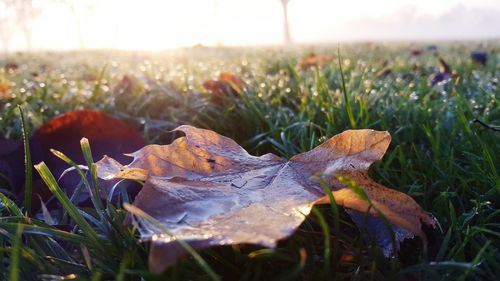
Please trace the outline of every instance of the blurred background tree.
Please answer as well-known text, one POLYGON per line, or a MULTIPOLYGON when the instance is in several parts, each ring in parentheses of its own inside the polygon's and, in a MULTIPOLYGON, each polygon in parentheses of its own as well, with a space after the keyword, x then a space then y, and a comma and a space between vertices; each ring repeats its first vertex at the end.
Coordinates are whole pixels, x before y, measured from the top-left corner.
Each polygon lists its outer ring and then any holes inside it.
POLYGON ((290 0, 280 0, 283 8, 284 18, 284 43, 288 45, 293 43, 290 32, 289 24, 288 19, 288 2, 289 4, 290 0))

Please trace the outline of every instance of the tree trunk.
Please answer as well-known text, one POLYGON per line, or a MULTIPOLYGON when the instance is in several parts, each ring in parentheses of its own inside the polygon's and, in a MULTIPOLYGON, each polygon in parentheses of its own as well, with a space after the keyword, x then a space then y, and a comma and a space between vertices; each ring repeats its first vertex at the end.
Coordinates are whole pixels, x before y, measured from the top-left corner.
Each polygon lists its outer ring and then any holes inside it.
POLYGON ((290 33, 289 25, 288 20, 288 11, 287 7, 290 0, 281 0, 282 5, 283 9, 284 17, 284 43, 287 45, 292 44, 292 39, 290 33))

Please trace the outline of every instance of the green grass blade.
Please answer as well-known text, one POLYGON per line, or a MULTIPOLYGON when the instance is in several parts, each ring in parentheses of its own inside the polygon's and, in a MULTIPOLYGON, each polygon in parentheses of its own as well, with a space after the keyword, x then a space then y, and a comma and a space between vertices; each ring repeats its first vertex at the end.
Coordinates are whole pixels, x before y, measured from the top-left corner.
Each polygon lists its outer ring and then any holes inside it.
POLYGON ((327 222, 326 221, 323 215, 314 206, 312 209, 313 214, 318 218, 318 221, 322 229, 324 238, 324 260, 325 258, 324 265, 324 269, 323 269, 325 277, 330 276, 331 258, 331 254, 330 250, 331 248, 330 237, 330 233, 327 222))
POLYGON ((58 200, 69 215, 82 230, 87 237, 92 241, 97 248, 103 249, 103 248, 99 241, 99 238, 96 232, 77 210, 77 209, 71 202, 65 193, 61 189, 57 183, 53 175, 43 161, 39 164, 35 165, 35 168, 38 172, 43 180, 50 190, 58 200))
POLYGON ((361 199, 368 202, 372 206, 371 201, 368 196, 362 188, 355 182, 348 177, 340 175, 341 176, 337 176, 337 178, 341 183, 345 185, 355 193, 361 199))
POLYGON ((323 179, 319 178, 318 181, 320 184, 324 191, 327 195, 329 199, 330 205, 331 206, 334 220, 334 229, 336 232, 340 230, 340 220, 339 209, 338 205, 337 205, 333 194, 331 190, 323 179))
POLYGON ((12 253, 10 257, 9 276, 8 280, 11 281, 18 281, 20 276, 20 265, 19 267, 20 260, 20 256, 22 244, 22 239, 23 225, 18 223, 17 228, 16 234, 12 247, 12 253))
POLYGON ((89 167, 91 163, 94 163, 93 157, 91 151, 90 144, 87 138, 82 138, 80 141, 81 148, 86 162, 89 167))
POLYGON ((105 64, 100 71, 94 86, 92 93, 92 99, 96 100, 97 99, 101 96, 102 92, 101 88, 105 73, 108 65, 106 64, 105 64))
POLYGON ((27 214, 31 213, 32 197, 32 163, 30 150, 28 129, 26 119, 22 107, 18 105, 19 112, 20 112, 22 127, 22 132, 24 148, 25 173, 24 192, 24 207, 27 214))
POLYGON ((99 189, 99 183, 97 175, 97 166, 95 165, 90 146, 90 144, 87 138, 82 138, 80 142, 81 148, 88 167, 91 174, 92 184, 93 189, 91 194, 92 200, 94 203, 97 211, 101 216, 104 207, 101 201, 99 189))
POLYGON ((356 121, 353 114, 352 109, 350 102, 350 100, 347 93, 347 89, 345 84, 345 80, 344 73, 342 67, 342 63, 340 53, 340 48, 336 51, 338 51, 338 55, 339 69, 341 77, 342 93, 343 91, 344 101, 344 106, 351 128, 354 129, 356 128, 356 121))
POLYGON ((12 215, 21 217, 23 216, 22 211, 18 208, 16 204, 2 193, 0 191, 0 201, 10 213, 12 215))
MULTIPOLYGON (((100 210, 98 209, 103 206, 102 205, 100 201, 100 197, 96 196, 94 196, 95 190, 91 186, 88 181, 82 169, 72 160, 64 154, 61 152, 54 149, 49 150, 57 157, 64 161, 65 162, 69 165, 71 165, 73 169, 75 169, 81 178, 84 184, 88 191, 91 196, 91 200, 96 210, 100 210)), ((101 214, 101 212, 98 213, 101 214)))

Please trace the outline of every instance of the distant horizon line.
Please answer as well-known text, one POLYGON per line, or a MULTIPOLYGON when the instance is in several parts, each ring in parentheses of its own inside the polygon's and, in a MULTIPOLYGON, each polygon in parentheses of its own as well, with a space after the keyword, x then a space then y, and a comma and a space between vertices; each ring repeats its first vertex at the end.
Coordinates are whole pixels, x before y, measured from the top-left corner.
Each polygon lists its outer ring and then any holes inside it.
POLYGON ((153 53, 158 52, 172 51, 185 49, 208 48, 212 49, 235 48, 257 48, 261 47, 268 48, 284 48, 307 47, 312 47, 316 46, 320 47, 347 44, 409 44, 413 43, 422 44, 435 44, 458 43, 488 43, 500 41, 500 36, 492 36, 494 37, 472 38, 424 38, 407 39, 399 38, 373 39, 345 39, 334 42, 317 41, 305 42, 293 42, 292 44, 276 43, 237 44, 201 44, 203 43, 174 47, 167 47, 155 49, 140 49, 113 47, 103 47, 63 48, 33 48, 31 51, 24 48, 0 52, 0 54, 27 53, 39 53, 62 52, 72 52, 89 51, 93 52, 106 51, 135 52, 149 52, 153 53))

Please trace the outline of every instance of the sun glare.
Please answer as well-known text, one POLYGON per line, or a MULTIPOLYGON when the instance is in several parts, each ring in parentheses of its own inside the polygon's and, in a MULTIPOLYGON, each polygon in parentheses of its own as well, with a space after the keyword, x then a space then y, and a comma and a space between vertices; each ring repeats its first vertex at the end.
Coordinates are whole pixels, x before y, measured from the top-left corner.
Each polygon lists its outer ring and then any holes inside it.
MULTIPOLYGON (((205 45, 238 45, 279 44, 283 42, 283 9, 279 0, 109 0, 57 1, 39 0, 39 15, 32 22, 32 40, 34 49, 98 49, 107 48, 137 50, 159 50, 200 44, 205 45)), ((345 40, 428 39, 492 38, 500 36, 498 28, 500 4, 497 0, 477 0, 473 2, 462 0, 382 0, 378 1, 358 0, 343 1, 323 0, 290 0, 288 7, 289 24, 293 41, 299 43, 337 42, 345 40)), ((10 48, 21 50, 27 47, 22 30, 5 29, 11 33, 10 48)))
POLYGON ((113 14, 109 20, 116 23, 116 28, 117 32, 114 44, 117 47, 129 49, 153 49, 151 50, 198 44, 199 43, 210 44, 214 44, 214 24, 212 15, 215 11, 210 2, 211 1, 197 1, 196 6, 192 7, 192 1, 145 1, 140 4, 132 2, 125 2, 119 12, 113 14))

